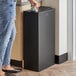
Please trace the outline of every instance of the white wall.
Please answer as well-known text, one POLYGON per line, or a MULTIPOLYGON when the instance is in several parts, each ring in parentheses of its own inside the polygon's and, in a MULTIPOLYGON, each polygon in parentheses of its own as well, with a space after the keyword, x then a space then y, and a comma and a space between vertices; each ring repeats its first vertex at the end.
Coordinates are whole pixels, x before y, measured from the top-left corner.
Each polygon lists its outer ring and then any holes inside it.
POLYGON ((67 52, 67 0, 44 0, 43 2, 43 6, 44 5, 50 6, 56 9, 56 15, 55 22, 56 20, 55 25, 55 42, 56 40, 55 47, 55 54, 57 55, 61 55, 67 52))
POLYGON ((67 0, 59 0, 59 55, 61 55, 67 52, 67 0))

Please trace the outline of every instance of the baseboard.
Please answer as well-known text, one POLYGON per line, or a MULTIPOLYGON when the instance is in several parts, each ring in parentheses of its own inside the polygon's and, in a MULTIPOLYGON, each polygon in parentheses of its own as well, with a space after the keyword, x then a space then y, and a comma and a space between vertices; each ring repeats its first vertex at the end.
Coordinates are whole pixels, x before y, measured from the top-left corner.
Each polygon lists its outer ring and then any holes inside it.
POLYGON ((61 56, 55 55, 55 63, 58 64, 62 63, 68 60, 68 53, 67 53, 60 55, 61 56))
MULTIPOLYGON (((58 56, 59 55, 55 55, 55 63, 58 64, 62 63, 68 60, 68 53, 65 53, 65 54, 58 56)), ((22 67, 22 61, 18 61, 18 60, 11 59, 11 65, 19 67, 22 67)))
POLYGON ((22 61, 18 61, 18 60, 11 59, 11 65, 13 66, 22 67, 22 61))

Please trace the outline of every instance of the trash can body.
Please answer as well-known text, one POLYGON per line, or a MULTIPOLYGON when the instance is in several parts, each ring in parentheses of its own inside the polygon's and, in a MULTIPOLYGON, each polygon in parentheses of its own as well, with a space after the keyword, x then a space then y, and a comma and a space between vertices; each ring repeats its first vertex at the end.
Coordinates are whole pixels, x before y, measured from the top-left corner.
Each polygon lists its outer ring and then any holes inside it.
POLYGON ((41 7, 40 6, 39 12, 28 11, 24 11, 24 16, 23 14, 24 18, 23 20, 24 26, 23 25, 24 29, 23 27, 24 31, 24 35, 23 33, 24 37, 24 68, 27 69, 33 70, 35 71, 39 71, 50 66, 54 64, 55 58, 54 59, 55 53, 55 11, 54 9, 49 7, 43 7, 45 6, 41 7))

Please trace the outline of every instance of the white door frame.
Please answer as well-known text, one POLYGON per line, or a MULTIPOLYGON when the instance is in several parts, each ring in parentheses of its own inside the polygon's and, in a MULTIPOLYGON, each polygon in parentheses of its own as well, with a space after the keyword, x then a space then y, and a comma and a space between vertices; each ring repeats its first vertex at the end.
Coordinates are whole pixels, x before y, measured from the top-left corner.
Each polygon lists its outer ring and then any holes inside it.
POLYGON ((68 20, 67 24, 68 22, 67 27, 68 27, 67 30, 67 34, 68 32, 67 37, 67 42, 68 40, 67 44, 68 56, 68 60, 73 60, 73 0, 68 0, 67 5, 67 17, 68 15, 67 19, 68 17, 67 22, 68 20))
POLYGON ((68 0, 68 5, 67 3, 68 7, 67 6, 68 10, 68 14, 67 12, 68 16, 68 41, 67 39, 68 43, 67 45, 68 47, 67 46, 68 52, 68 59, 70 60, 74 60, 72 61, 76 60, 76 0, 68 0))
POLYGON ((73 59, 75 62, 76 58, 76 0, 73 0, 73 59))

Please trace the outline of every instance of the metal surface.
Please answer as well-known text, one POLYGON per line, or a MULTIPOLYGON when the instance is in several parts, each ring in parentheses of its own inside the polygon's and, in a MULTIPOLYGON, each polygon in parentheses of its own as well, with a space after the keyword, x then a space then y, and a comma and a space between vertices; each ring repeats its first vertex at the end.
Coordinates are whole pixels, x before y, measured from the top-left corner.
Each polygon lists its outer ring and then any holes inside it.
POLYGON ((37 71, 39 71, 52 65, 53 63, 54 65, 54 59, 55 61, 54 57, 55 49, 55 13, 54 9, 47 7, 41 7, 38 13, 37 12, 25 11, 24 14, 24 67, 25 69, 29 69, 37 71))

